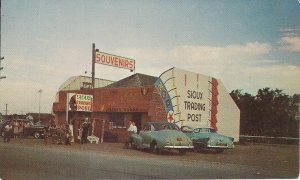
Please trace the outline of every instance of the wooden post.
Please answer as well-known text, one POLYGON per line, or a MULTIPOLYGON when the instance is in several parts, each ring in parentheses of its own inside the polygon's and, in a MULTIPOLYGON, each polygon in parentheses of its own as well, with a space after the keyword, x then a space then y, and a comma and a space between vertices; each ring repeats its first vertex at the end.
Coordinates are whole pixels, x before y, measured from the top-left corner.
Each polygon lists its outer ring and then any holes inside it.
POLYGON ((105 120, 102 120, 102 126, 101 137, 101 141, 99 142, 103 143, 104 139, 104 130, 105 124, 105 120))

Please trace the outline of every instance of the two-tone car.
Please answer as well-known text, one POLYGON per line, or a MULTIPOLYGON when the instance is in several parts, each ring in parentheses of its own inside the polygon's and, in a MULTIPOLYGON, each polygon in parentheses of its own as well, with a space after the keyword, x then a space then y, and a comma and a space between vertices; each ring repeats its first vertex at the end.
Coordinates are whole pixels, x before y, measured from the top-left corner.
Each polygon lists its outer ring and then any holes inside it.
POLYGON ((185 154, 187 150, 191 149, 193 148, 193 144, 189 137, 184 134, 176 124, 165 122, 147 122, 145 125, 143 130, 142 130, 137 134, 132 134, 131 139, 131 147, 133 148, 144 149, 150 149, 154 152, 159 153, 163 150, 165 149, 170 150, 174 149, 179 151, 180 154, 185 154))
POLYGON ((233 149, 234 147, 234 138, 226 136, 219 134, 215 131, 215 129, 207 127, 203 128, 193 128, 189 126, 182 126, 181 129, 192 141, 195 149, 197 150, 204 149, 210 149, 214 150, 218 153, 220 153, 227 149, 233 149))

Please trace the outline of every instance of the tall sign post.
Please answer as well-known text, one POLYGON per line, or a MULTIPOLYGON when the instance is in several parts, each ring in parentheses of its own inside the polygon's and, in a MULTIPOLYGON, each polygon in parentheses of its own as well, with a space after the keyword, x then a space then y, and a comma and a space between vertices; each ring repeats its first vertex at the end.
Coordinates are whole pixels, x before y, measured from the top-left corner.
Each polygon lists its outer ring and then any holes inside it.
POLYGON ((94 42, 92 45, 92 86, 93 90, 95 86, 94 87, 95 83, 95 55, 96 57, 95 53, 96 55, 95 44, 94 42))

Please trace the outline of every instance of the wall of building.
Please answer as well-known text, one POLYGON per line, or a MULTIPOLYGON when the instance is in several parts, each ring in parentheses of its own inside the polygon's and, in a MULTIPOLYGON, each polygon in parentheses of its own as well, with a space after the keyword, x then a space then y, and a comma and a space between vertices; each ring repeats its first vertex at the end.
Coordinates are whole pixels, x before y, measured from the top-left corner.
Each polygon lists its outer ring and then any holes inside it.
POLYGON ((157 90, 154 90, 152 94, 152 97, 149 103, 149 107, 148 111, 149 121, 167 121, 166 119, 167 115, 165 110, 164 107, 162 100, 157 90))

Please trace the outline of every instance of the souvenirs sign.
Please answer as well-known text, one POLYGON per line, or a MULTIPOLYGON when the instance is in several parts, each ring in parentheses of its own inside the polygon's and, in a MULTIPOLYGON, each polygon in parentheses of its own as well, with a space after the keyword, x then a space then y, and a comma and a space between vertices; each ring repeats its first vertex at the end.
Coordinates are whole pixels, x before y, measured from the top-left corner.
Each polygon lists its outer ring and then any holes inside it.
POLYGON ((106 53, 102 52, 96 51, 95 59, 95 63, 97 63, 111 66, 128 69, 132 71, 135 69, 135 60, 119 56, 106 53))

